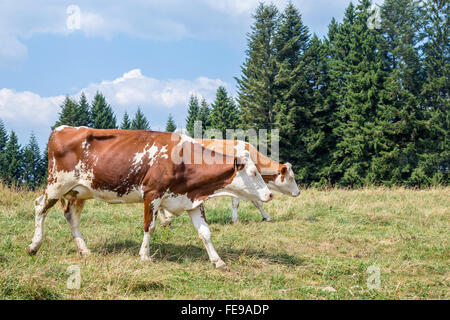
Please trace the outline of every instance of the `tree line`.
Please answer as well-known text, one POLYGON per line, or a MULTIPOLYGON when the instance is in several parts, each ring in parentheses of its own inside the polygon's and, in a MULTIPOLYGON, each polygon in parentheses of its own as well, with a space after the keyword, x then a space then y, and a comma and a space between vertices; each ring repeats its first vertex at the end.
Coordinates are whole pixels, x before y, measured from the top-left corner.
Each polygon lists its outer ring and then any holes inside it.
MULTIPOLYGON (((248 34, 246 55, 237 83, 236 106, 221 88, 205 126, 220 128, 225 124, 230 128, 280 130, 280 158, 293 164, 298 181, 305 185, 357 187, 365 185, 388 185, 424 186, 449 183, 450 158, 449 115, 449 2, 441 0, 385 0, 378 15, 369 0, 361 0, 355 5, 350 2, 341 21, 331 20, 327 34, 322 40, 315 34, 311 35, 298 10, 290 2, 281 13, 274 5, 259 4, 253 17, 254 21, 248 34)), ((204 120, 208 113, 203 102, 198 107, 198 99, 191 97, 186 127, 191 132, 194 119, 204 120)))

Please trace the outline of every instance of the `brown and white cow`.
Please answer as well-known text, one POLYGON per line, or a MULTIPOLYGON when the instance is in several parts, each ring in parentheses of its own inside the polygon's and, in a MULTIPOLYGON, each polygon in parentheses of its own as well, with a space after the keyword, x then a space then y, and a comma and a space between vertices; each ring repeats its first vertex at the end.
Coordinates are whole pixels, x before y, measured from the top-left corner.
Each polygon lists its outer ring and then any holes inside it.
MULTIPOLYGON (((235 155, 245 150, 249 151, 252 159, 257 167, 263 179, 269 188, 271 190, 295 197, 299 196, 300 191, 296 182, 292 168, 290 163, 281 164, 258 152, 256 148, 249 143, 243 141, 237 140, 203 139, 195 139, 205 147, 227 155, 235 155)), ((238 209, 240 198, 232 197, 232 220, 235 224, 238 220, 238 209)), ((253 200, 252 202, 259 210, 262 216, 262 221, 271 221, 271 218, 265 210, 261 201, 253 200)), ((159 217, 164 225, 170 225, 172 218, 172 214, 166 210, 161 209, 159 217)))
POLYGON ((149 131, 103 130, 80 127, 61 126, 55 129, 50 136, 48 146, 48 183, 44 192, 35 202, 35 234, 27 250, 31 254, 36 254, 43 240, 44 220, 49 209, 60 199, 68 201, 64 213, 79 251, 83 256, 90 253, 80 232, 80 216, 85 200, 95 199, 110 203, 144 203, 144 237, 139 254, 144 261, 150 259, 150 238, 155 228, 155 219, 159 208, 164 208, 178 216, 187 210, 194 226, 204 243, 211 262, 217 267, 225 267, 225 263, 219 257, 212 244, 210 230, 199 207, 207 198, 226 195, 243 198, 252 201, 268 201, 272 199, 272 194, 265 184, 248 152, 239 157, 215 154, 223 158, 223 164, 209 164, 195 159, 199 154, 208 151, 189 137, 170 133, 149 131))

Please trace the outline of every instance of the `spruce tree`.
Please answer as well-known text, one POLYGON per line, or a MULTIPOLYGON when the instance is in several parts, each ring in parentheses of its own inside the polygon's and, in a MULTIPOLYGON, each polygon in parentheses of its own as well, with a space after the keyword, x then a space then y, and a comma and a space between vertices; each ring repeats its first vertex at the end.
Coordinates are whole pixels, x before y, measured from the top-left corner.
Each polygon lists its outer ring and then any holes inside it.
POLYGON ((186 129, 191 137, 195 136, 194 135, 194 124, 197 119, 198 114, 200 109, 198 99, 195 95, 191 95, 189 101, 188 110, 188 114, 186 120, 186 129))
POLYGON ((134 130, 150 130, 150 126, 148 121, 144 114, 142 112, 139 107, 138 108, 135 114, 134 118, 131 123, 131 129, 134 130))
POLYGON ((8 186, 17 185, 21 183, 20 179, 22 174, 22 151, 20 146, 16 135, 14 131, 11 131, 4 153, 6 160, 6 165, 4 173, 4 182, 6 182, 8 186))
POLYGON ((422 74, 419 57, 420 31, 420 14, 417 1, 409 0, 385 0, 381 11, 383 40, 381 50, 385 56, 385 63, 387 74, 383 87, 380 91, 380 101, 377 111, 377 130, 380 130, 380 142, 377 146, 372 161, 370 172, 374 175, 374 179, 389 185, 399 184, 408 180, 417 166, 418 161, 417 148, 420 137, 424 135, 425 130, 420 95, 422 80, 422 74))
POLYGON ((222 135, 225 140, 226 137, 226 129, 235 129, 238 125, 239 118, 239 114, 235 104, 232 98, 233 97, 229 97, 227 92, 224 87, 221 86, 217 89, 215 101, 212 103, 212 107, 210 117, 211 127, 218 130, 222 132, 222 135))
POLYGON ((39 170, 41 178, 41 183, 42 185, 46 185, 48 176, 48 143, 47 143, 42 153, 41 158, 41 162, 39 168, 39 170))
POLYGON ((375 182, 375 177, 370 171, 372 156, 378 149, 381 142, 380 131, 376 124, 377 108, 380 99, 379 95, 382 88, 385 74, 383 63, 382 51, 380 50, 381 36, 377 30, 369 28, 367 22, 371 13, 369 9, 371 5, 370 0, 361 0, 353 12, 351 4, 346 13, 343 23, 335 37, 335 52, 339 60, 333 64, 334 69, 332 75, 337 82, 334 86, 341 85, 342 89, 338 91, 338 117, 334 133, 338 140, 333 157, 334 168, 340 177, 339 184, 354 187, 375 182), (346 57, 342 56, 343 52, 347 53, 346 57))
POLYGON ((270 130, 273 126, 275 119, 274 111, 273 107, 276 100, 276 94, 274 86, 275 78, 277 74, 276 51, 275 35, 277 30, 278 15, 278 11, 275 5, 267 5, 260 3, 253 17, 255 22, 251 27, 251 31, 248 35, 248 48, 246 51, 246 59, 241 68, 242 74, 240 78, 236 78, 238 86, 238 95, 237 99, 241 112, 241 125, 245 128, 262 129, 262 128, 270 130))
POLYGON ((97 92, 91 104, 91 119, 93 128, 102 129, 113 129, 117 128, 116 122, 116 118, 110 105, 106 101, 105 97, 99 92, 97 92))
POLYGON ((83 126, 90 127, 92 123, 90 115, 90 107, 84 92, 82 92, 80 97, 79 104, 78 102, 76 113, 78 118, 77 121, 77 126, 83 126))
POLYGON ((175 121, 174 120, 172 114, 169 114, 169 115, 166 125, 166 129, 165 127, 166 132, 174 132, 176 129, 175 121))
POLYGON ((202 130, 204 131, 210 128, 211 126, 211 122, 210 118, 211 110, 206 100, 206 99, 203 98, 201 102, 201 105, 197 116, 197 120, 202 122, 202 130))
POLYGON ((78 126, 79 124, 79 107, 75 101, 73 100, 68 96, 67 95, 64 101, 61 106, 60 105, 61 110, 59 113, 59 118, 55 124, 53 125, 52 129, 62 125, 73 126, 78 126))
POLYGON ((449 29, 450 5, 448 1, 440 0, 427 0, 424 6, 423 15, 426 19, 424 29, 427 41, 423 47, 424 58, 425 82, 421 93, 424 98, 424 107, 426 120, 427 134, 421 143, 420 162, 419 167, 413 174, 411 178, 411 182, 417 181, 417 185, 421 182, 450 184, 450 102, 449 96, 450 80, 450 62, 449 29))
POLYGON ((23 164, 22 173, 22 177, 21 181, 26 187, 34 189, 41 184, 42 180, 42 171, 41 169, 42 161, 37 141, 35 136, 32 132, 28 145, 24 149, 22 158, 23 164))
POLYGON ((276 50, 276 73, 274 87, 274 93, 276 100, 273 108, 276 128, 279 129, 280 137, 280 142, 279 147, 281 160, 290 162, 295 164, 294 168, 297 173, 300 180, 305 180, 306 176, 299 171, 302 170, 306 173, 310 173, 302 162, 309 164, 305 156, 306 150, 304 139, 311 123, 312 109, 314 107, 311 98, 311 88, 312 86, 307 77, 309 72, 308 62, 304 60, 304 57, 309 45, 309 33, 308 28, 304 25, 300 13, 290 2, 280 17, 278 24, 278 28, 274 38, 276 50))
POLYGON ((123 118, 121 125, 120 124, 120 129, 126 130, 130 130, 131 128, 131 123, 127 112, 125 112, 123 118))
POLYGON ((4 181, 5 180, 5 176, 7 161, 5 154, 5 150, 7 145, 8 139, 8 135, 3 122, 4 121, 0 120, 0 181, 4 181))

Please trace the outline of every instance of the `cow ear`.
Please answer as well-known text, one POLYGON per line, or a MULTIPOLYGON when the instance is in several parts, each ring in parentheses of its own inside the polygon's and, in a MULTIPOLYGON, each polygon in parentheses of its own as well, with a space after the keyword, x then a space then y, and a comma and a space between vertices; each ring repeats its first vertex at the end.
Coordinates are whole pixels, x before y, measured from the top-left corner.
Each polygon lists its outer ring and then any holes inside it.
POLYGON ((235 171, 239 171, 242 170, 245 166, 245 165, 240 157, 236 157, 235 155, 234 160, 234 169, 235 171))

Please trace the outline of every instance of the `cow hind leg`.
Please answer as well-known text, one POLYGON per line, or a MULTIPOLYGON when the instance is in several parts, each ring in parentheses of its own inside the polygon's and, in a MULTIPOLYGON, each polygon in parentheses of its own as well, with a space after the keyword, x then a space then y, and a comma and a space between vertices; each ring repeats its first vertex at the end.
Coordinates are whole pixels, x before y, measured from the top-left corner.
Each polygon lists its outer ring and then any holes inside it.
POLYGON ((232 221, 233 223, 237 223, 238 221, 238 211, 240 200, 239 198, 232 197, 232 221))
POLYGON ((82 210, 84 206, 85 200, 74 199, 70 199, 64 211, 64 215, 68 224, 77 247, 78 252, 84 257, 88 256, 90 254, 90 250, 87 247, 80 230, 80 222, 82 210))
POLYGON ((262 221, 264 221, 268 222, 272 221, 272 220, 268 214, 265 210, 261 201, 252 201, 252 202, 259 210, 262 216, 262 221))
POLYGON ((203 242, 207 251, 210 260, 213 265, 217 268, 227 268, 226 264, 222 260, 217 253, 212 243, 211 238, 211 233, 200 208, 198 208, 188 211, 188 212, 194 226, 197 231, 200 238, 203 242))
POLYGON ((35 229, 33 238, 32 243, 28 246, 27 250, 30 255, 36 254, 40 247, 42 243, 44 236, 44 222, 47 215, 49 209, 54 206, 58 199, 49 199, 48 195, 45 193, 39 197, 35 201, 35 229))
POLYGON ((160 208, 158 211, 158 215, 161 222, 161 226, 163 227, 167 227, 171 225, 173 215, 168 211, 166 209, 160 208))
POLYGON ((144 204, 144 235, 142 244, 139 253, 141 260, 146 261, 151 261, 150 250, 150 239, 155 229, 156 225, 156 217, 159 207, 160 199, 155 199, 150 197, 146 197, 144 204))

